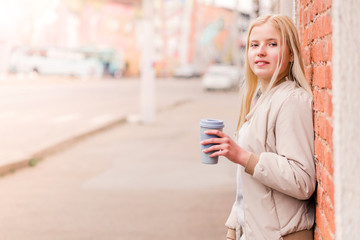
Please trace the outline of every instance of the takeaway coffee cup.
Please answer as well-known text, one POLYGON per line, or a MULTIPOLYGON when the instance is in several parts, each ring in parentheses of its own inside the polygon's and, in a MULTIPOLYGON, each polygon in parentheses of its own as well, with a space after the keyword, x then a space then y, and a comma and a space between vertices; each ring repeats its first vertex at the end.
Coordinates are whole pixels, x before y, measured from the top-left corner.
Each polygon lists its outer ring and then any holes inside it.
MULTIPOLYGON (((222 131, 224 127, 224 124, 222 120, 212 119, 202 119, 200 122, 200 140, 202 141, 206 139, 218 137, 218 136, 214 135, 210 135, 203 133, 207 130, 218 130, 222 131)), ((201 145, 201 159, 202 163, 207 164, 217 164, 218 162, 218 157, 209 157, 209 155, 214 152, 204 153, 203 150, 215 144, 208 144, 206 145, 201 145)))

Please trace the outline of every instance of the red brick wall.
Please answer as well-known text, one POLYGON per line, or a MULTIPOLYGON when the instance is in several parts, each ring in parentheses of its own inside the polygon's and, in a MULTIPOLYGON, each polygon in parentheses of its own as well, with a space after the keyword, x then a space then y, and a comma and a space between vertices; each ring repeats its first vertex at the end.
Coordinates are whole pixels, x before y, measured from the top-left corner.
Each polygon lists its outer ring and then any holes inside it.
POLYGON ((332 53, 332 35, 331 14, 332 0, 298 0, 299 18, 299 27, 306 70, 306 75, 313 87, 314 103, 315 150, 317 179, 318 182, 316 196, 316 217, 315 240, 331 240, 335 239, 334 204, 334 190, 333 175, 334 171, 333 164, 333 149, 332 134, 333 130, 332 119, 332 71, 331 67, 332 53))

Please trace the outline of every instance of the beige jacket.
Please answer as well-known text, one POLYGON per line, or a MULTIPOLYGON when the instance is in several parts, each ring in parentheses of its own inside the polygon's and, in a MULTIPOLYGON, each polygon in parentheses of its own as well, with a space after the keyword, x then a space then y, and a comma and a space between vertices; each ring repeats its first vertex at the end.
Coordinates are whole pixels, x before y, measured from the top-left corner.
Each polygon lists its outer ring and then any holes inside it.
MULTIPOLYGON (((245 232, 246 240, 277 240, 298 232, 312 229, 314 221, 314 205, 311 197, 315 189, 316 183, 314 158, 314 138, 313 129, 312 98, 304 89, 297 87, 293 81, 286 81, 271 89, 268 95, 260 98, 258 102, 250 112, 246 118, 249 124, 244 134, 242 147, 253 153, 241 174, 244 199, 245 225, 245 232)), ((236 221, 236 214, 232 211, 226 225, 233 226, 236 221)))

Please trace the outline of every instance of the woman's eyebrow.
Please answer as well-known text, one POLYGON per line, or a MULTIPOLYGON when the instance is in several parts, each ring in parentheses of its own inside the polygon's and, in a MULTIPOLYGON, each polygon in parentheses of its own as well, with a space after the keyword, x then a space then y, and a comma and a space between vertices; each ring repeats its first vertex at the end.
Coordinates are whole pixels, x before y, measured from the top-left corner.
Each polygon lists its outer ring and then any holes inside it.
MULTIPOLYGON (((269 41, 278 41, 278 39, 276 38, 269 38, 264 40, 268 42, 269 41)), ((254 39, 250 39, 250 42, 258 42, 261 40, 254 39)))

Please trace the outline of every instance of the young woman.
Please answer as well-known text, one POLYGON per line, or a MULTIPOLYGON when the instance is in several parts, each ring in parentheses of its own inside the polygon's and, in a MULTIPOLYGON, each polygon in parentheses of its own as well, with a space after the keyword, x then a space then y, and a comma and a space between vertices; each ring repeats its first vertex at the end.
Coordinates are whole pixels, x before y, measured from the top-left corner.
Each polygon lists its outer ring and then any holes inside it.
POLYGON ((303 61, 301 56, 299 39, 296 28, 289 17, 278 15, 262 16, 254 21, 249 30, 247 45, 245 71, 246 80, 243 88, 240 115, 238 125, 238 143, 234 142, 230 137, 220 131, 210 130, 205 133, 219 136, 200 143, 203 144, 216 143, 204 152, 216 151, 209 156, 224 156, 238 165, 238 188, 236 200, 226 225, 228 229, 227 239, 265 240, 286 240, 299 239, 304 240, 313 239, 314 209, 312 197, 316 185, 314 157, 314 143, 311 89, 305 78, 303 61), (260 98, 254 99, 259 85, 261 93, 260 98))

